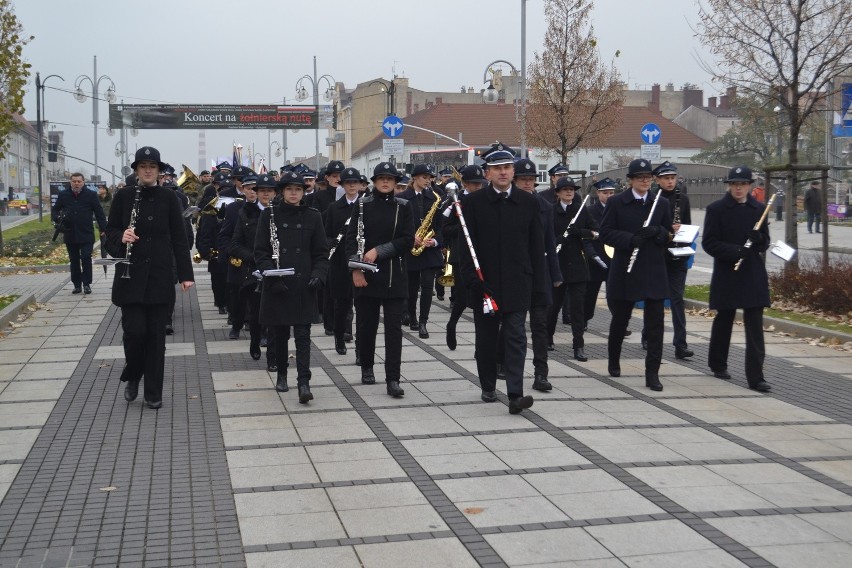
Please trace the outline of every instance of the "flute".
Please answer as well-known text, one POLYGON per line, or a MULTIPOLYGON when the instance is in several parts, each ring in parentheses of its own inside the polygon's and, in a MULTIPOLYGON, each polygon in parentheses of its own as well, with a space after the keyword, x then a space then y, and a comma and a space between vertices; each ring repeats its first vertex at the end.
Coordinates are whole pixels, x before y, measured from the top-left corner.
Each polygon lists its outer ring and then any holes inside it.
MULTIPOLYGON (((651 211, 643 224, 643 228, 648 227, 651 221, 655 211, 655 209, 662 193, 662 190, 658 190, 657 194, 652 205, 651 211)), ((639 252, 639 248, 637 245, 632 252, 627 269, 627 273, 631 272, 639 252)))
MULTIPOLYGON (((773 194, 770 198, 765 207, 764 211, 759 219, 755 224, 753 228, 756 231, 760 229, 764 222, 769 212, 777 194, 773 194)), ((738 271, 742 264, 745 258, 739 258, 734 267, 734 271, 738 271)), ((750 238, 745 241, 744 248, 749 249, 754 245, 750 238)))
POLYGON ((570 229, 573 227, 582 211, 583 211, 590 194, 587 194, 583 200, 580 207, 575 215, 571 220, 568 225, 555 249, 556 254, 559 254, 563 243, 569 236, 570 229))

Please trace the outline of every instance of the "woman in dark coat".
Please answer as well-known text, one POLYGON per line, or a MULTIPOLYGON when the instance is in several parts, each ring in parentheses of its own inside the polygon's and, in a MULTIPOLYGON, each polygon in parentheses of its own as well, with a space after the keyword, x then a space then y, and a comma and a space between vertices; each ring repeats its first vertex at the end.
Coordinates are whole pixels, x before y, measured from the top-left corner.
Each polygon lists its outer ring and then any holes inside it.
POLYGON ((727 361, 734 318, 737 309, 742 308, 746 339, 745 370, 749 388, 763 392, 770 390, 770 385, 764 380, 763 363, 765 355, 762 319, 764 307, 770 306, 767 272, 761 254, 768 249, 770 242, 768 226, 765 221, 757 231, 754 227, 766 208, 749 194, 753 180, 751 170, 744 165, 730 169, 728 177, 728 193, 721 199, 707 206, 702 242, 703 249, 715 259, 710 288, 710 308, 717 311, 711 330, 708 363, 715 377, 728 380, 732 377, 727 370, 727 361), (734 269, 741 259, 740 269, 734 269), (752 244, 745 247, 747 240, 752 244))
POLYGON ((375 167, 373 178, 374 190, 370 196, 361 198, 353 219, 348 228, 346 238, 346 253, 348 258, 354 258, 378 265, 378 271, 374 272, 357 269, 352 271, 355 298, 357 343, 363 384, 374 384, 375 343, 381 309, 384 315, 386 388, 389 395, 399 398, 405 394, 399 385, 401 375, 402 317, 403 307, 408 293, 407 272, 403 256, 414 244, 414 230, 411 210, 407 202, 394 196, 394 187, 401 177, 393 164, 384 161, 375 167))
POLYGON ((122 309, 123 342, 126 362, 120 381, 127 382, 124 395, 128 402, 136 399, 140 380, 145 377, 144 398, 149 408, 156 409, 161 408, 164 375, 166 323, 170 304, 175 301, 174 270, 184 292, 194 284, 193 270, 180 205, 172 190, 157 185, 157 176, 163 164, 156 149, 147 146, 139 149, 131 166, 137 173, 139 186, 121 189, 115 195, 106 230, 106 250, 115 258, 129 257, 132 264, 117 264, 112 292, 112 302, 122 309))
POLYGON ((296 274, 290 276, 264 276, 260 306, 260 324, 274 328, 275 351, 278 361, 276 391, 288 392, 287 375, 288 342, 292 325, 295 342, 299 401, 304 404, 313 399, 309 386, 310 376, 310 327, 317 311, 316 292, 324 283, 328 270, 328 248, 321 216, 319 212, 302 204, 305 186, 301 176, 290 172, 282 176, 278 184, 283 190, 280 204, 263 209, 256 232, 254 256, 257 267, 261 272, 272 269, 293 268, 296 274))

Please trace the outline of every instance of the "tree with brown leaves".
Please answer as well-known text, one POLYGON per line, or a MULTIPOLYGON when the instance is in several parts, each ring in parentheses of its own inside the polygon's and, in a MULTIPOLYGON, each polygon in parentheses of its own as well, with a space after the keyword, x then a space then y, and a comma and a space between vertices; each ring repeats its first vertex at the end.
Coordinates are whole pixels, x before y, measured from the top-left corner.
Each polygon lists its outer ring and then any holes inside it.
POLYGON ((14 12, 14 7, 10 0, 0 0, 0 158, 4 157, 9 133, 18 126, 13 116, 24 112, 23 101, 24 91, 29 73, 30 65, 23 60, 23 48, 32 38, 23 35, 23 29, 14 12))
POLYGON ((541 148, 548 154, 557 155, 562 163, 567 163, 569 154, 576 148, 597 148, 615 126, 619 118, 623 98, 620 77, 614 65, 605 65, 601 60, 593 27, 589 22, 589 14, 593 3, 589 0, 545 0, 545 14, 548 26, 542 53, 536 52, 529 70, 529 107, 526 113, 526 127, 530 146, 541 148))

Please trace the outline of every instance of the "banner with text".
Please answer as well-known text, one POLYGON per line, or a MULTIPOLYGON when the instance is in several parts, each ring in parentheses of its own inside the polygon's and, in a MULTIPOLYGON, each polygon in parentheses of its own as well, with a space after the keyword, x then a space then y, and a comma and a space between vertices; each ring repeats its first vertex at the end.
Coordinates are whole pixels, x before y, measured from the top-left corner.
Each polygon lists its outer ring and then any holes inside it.
POLYGON ((110 104, 109 109, 109 127, 113 129, 129 128, 142 129, 276 129, 280 128, 297 129, 316 129, 319 122, 317 106, 309 105, 195 105, 161 104, 144 105, 140 104, 110 104))

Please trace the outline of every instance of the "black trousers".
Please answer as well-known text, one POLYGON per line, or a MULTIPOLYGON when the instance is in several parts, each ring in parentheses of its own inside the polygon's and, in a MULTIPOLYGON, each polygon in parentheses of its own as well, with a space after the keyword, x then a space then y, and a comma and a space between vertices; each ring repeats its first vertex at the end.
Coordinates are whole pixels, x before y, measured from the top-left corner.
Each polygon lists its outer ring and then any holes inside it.
MULTIPOLYGON (((214 298, 214 305, 217 307, 228 307, 228 290, 227 275, 226 271, 213 270, 209 272, 211 280, 211 286, 214 298)), ((212 261, 214 262, 218 264, 218 261, 212 261)))
POLYGON ((79 287, 82 285, 91 285, 93 277, 92 272, 92 259, 93 243, 66 243, 66 248, 69 255, 71 279, 75 287, 79 287))
MULTIPOLYGON (((286 376, 287 372, 289 356, 288 347, 292 327, 296 351, 297 385, 309 384, 312 374, 310 368, 310 324, 289 326, 275 326, 271 327, 275 352, 278 363, 278 373, 286 376)), ((266 357, 269 361, 269 352, 266 357)))
POLYGON ((435 280, 438 269, 434 268, 428 268, 418 271, 408 271, 408 301, 407 305, 409 314, 412 322, 426 323, 430 313, 435 280), (420 294, 420 313, 418 320, 416 310, 418 295, 418 291, 420 294))
MULTIPOLYGON (((746 349, 745 354, 745 371, 748 384, 752 386, 759 382, 764 380, 763 367, 765 356, 764 336, 762 323, 763 307, 743 308, 743 320, 745 332, 746 349)), ((712 324, 709 348, 708 364, 713 372, 726 371, 733 324, 736 312, 736 308, 727 310, 718 310, 712 324)))
POLYGON ((335 299, 331 296, 330 286, 324 286, 317 290, 318 304, 317 304, 319 313, 322 315, 324 329, 333 331, 335 326, 334 322, 335 314, 335 299))
POLYGON ((452 288, 451 299, 453 303, 450 313, 450 321, 457 322, 460 318, 462 314, 467 307, 467 301, 468 291, 461 281, 457 279, 455 284, 452 288))
POLYGON ((570 297, 570 309, 571 325, 573 340, 572 347, 576 349, 584 347, 584 330, 586 319, 585 314, 586 292, 586 282, 564 283, 553 291, 553 303, 550 308, 547 319, 548 339, 552 342, 561 308, 566 294, 570 297))
POLYGON ((587 282, 586 288, 584 308, 584 314, 586 323, 588 323, 594 316, 598 296, 603 280, 591 280, 587 282))
POLYGON ((150 402, 162 401, 162 395, 164 378, 165 344, 165 329, 168 313, 168 304, 130 304, 121 307, 122 315, 123 344, 125 355, 125 366, 121 376, 121 381, 138 380, 144 378, 144 399, 150 402))
POLYGON ((481 309, 475 309, 474 313, 475 333, 475 345, 477 368, 482 390, 487 391, 494 391, 496 387, 498 354, 498 343, 502 343, 503 361, 507 384, 507 392, 510 398, 523 397, 523 376, 527 345, 525 324, 527 311, 502 312, 501 316, 484 314, 481 309), (502 342, 498 339, 502 333, 502 342))
MULTIPOLYGON (((646 299, 644 311, 644 329, 646 330, 648 347, 645 359, 645 368, 646 376, 650 373, 658 373, 661 362, 662 354, 664 319, 664 300, 650 300, 646 299)), ((618 300, 608 298, 607 302, 612 315, 609 332, 608 347, 609 366, 615 366, 619 364, 624 336, 636 302, 628 300, 618 300)))
POLYGON ((326 299, 326 301, 331 303, 333 307, 333 317, 329 322, 333 322, 332 326, 334 333, 336 339, 342 339, 346 333, 352 334, 353 306, 353 296, 340 298, 326 299))
POLYGON ((385 365, 386 381, 394 380, 399 381, 401 374, 402 326, 401 321, 405 298, 379 298, 364 296, 357 296, 354 301, 356 316, 357 347, 362 368, 372 368, 375 362, 376 338, 378 330, 380 308, 383 312, 385 343, 385 365))
POLYGON ((245 321, 245 306, 241 299, 240 290, 242 286, 238 283, 228 283, 228 312, 229 312, 233 328, 237 329, 241 329, 245 321))
MULTIPOLYGON (((683 297, 687 273, 686 268, 674 267, 667 265, 667 272, 669 288, 670 311, 674 333, 672 345, 678 349, 687 349, 688 345, 686 339, 686 323, 684 301, 683 297)), ((646 330, 643 328, 641 336, 642 340, 647 340, 646 330)))
POLYGON ((552 306, 544 305, 531 307, 529 314, 529 324, 533 350, 533 362, 535 375, 541 376, 546 379, 549 373, 547 348, 551 335, 548 334, 548 317, 549 311, 552 306))
POLYGON ((240 302, 244 316, 249 325, 250 335, 251 340, 259 342, 261 338, 262 328, 259 322, 261 293, 255 292, 253 284, 248 286, 243 286, 240 291, 240 302))

